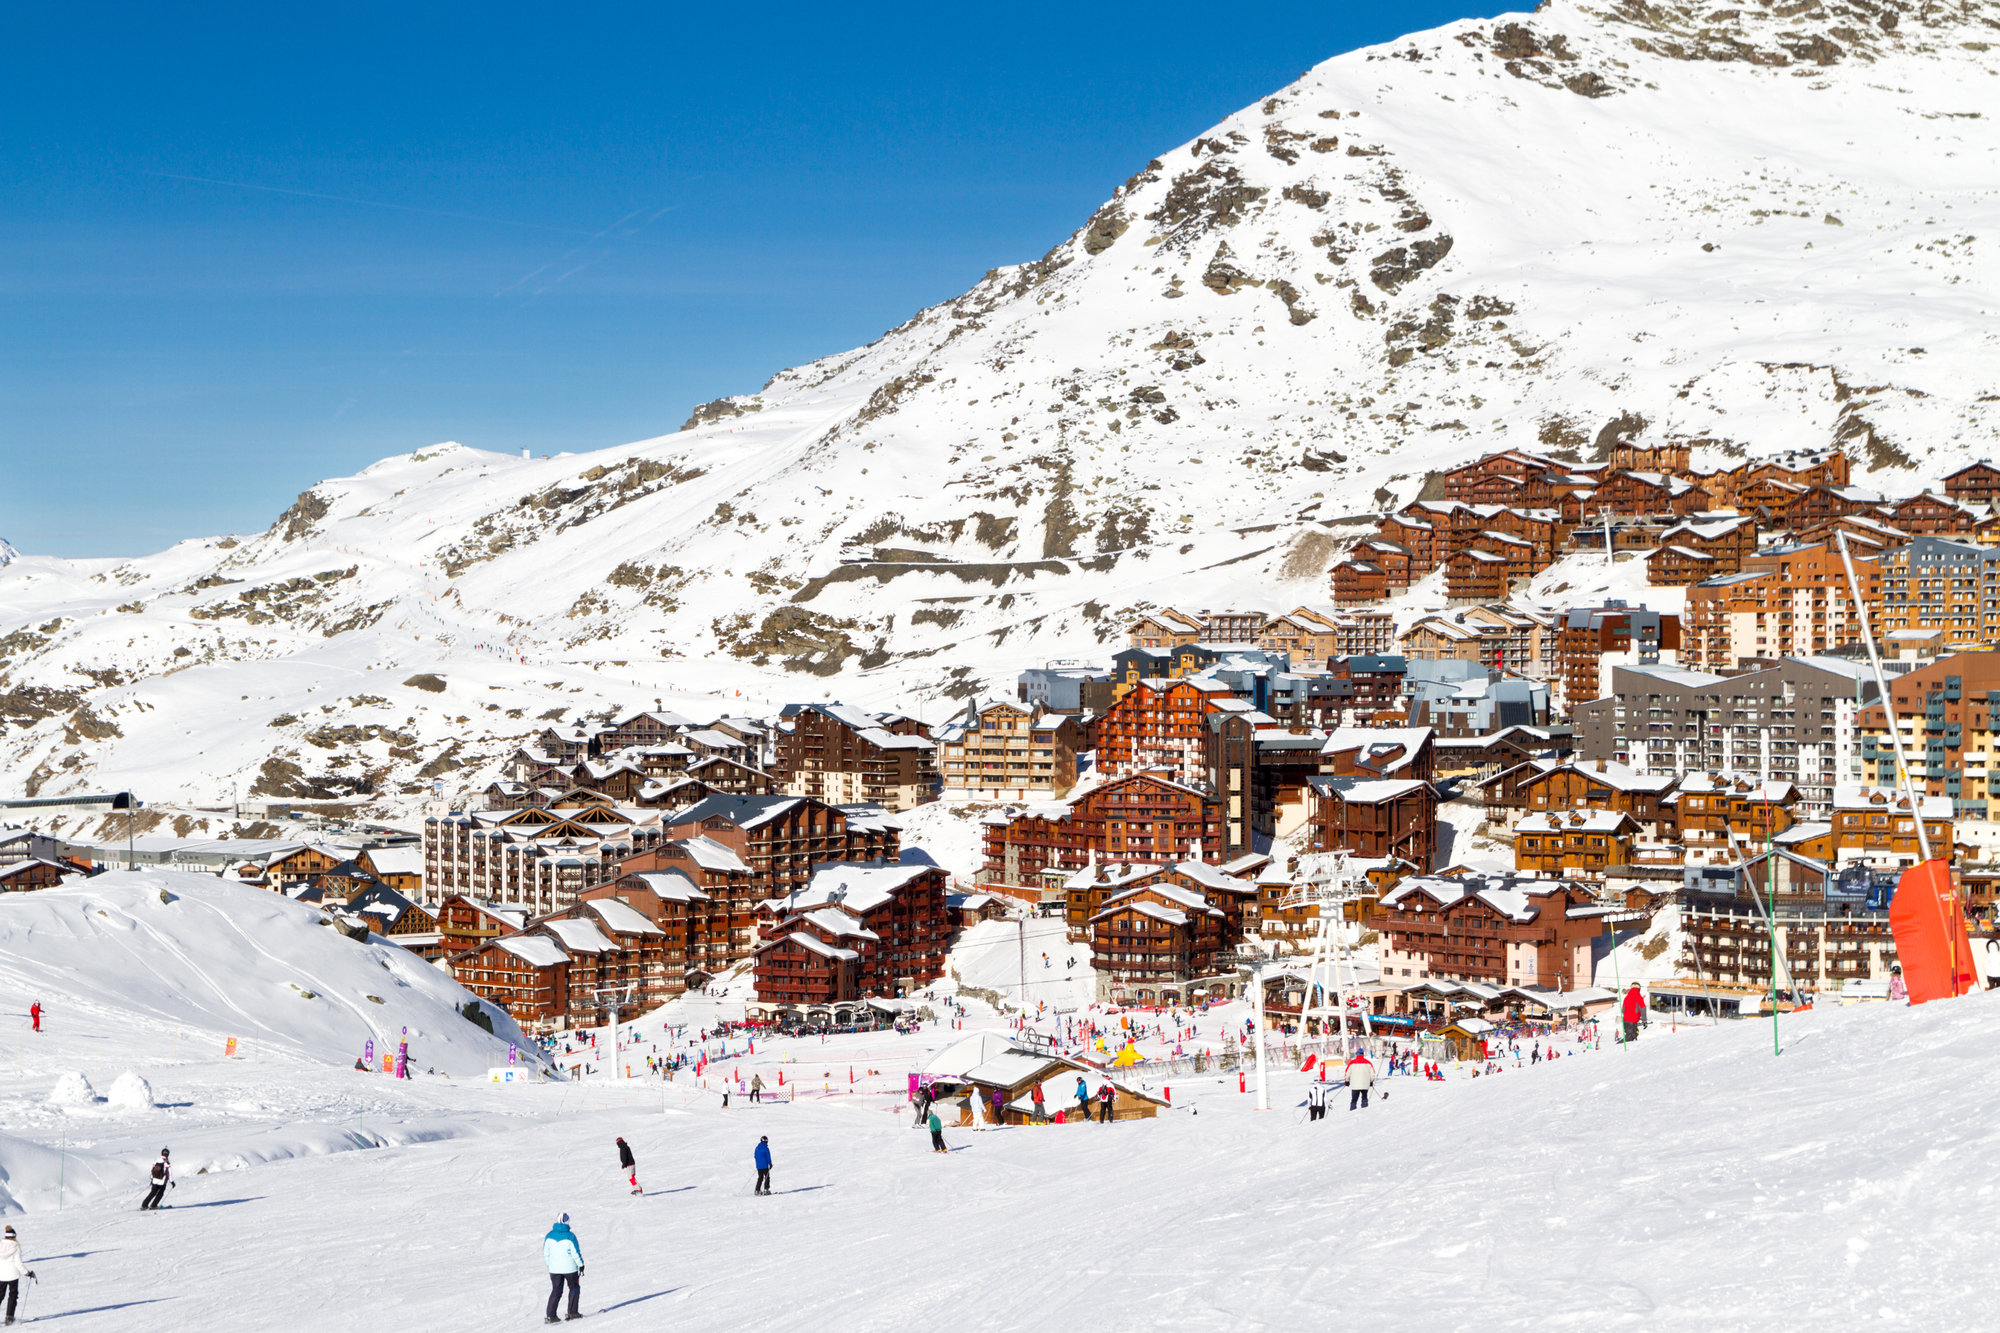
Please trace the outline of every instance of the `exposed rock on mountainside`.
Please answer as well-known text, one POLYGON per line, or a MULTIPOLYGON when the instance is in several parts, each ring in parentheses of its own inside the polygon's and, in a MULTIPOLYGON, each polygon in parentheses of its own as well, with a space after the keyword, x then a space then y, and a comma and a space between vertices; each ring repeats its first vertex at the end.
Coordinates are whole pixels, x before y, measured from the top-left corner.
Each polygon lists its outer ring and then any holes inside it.
POLYGON ((1021 664, 1100 650, 1142 606, 1320 599, 1324 570, 1361 515, 1419 497, 1444 467, 1507 445, 1599 458, 1616 440, 1691 442, 1698 465, 1839 442, 1869 485, 1905 491, 1991 449, 2000 394, 1992 243, 2000 215, 2000 29, 1988 5, 1798 4, 1730 9, 1555 2, 1532 14, 1463 22, 1334 59, 1137 171, 1072 235, 1032 262, 1001 268, 862 348, 778 373, 761 390, 700 405, 677 434, 592 455, 529 461, 442 445, 311 487, 264 535, 197 542, 129 563, 19 559, 0 571, 0 693, 8 707, 0 767, 58 789, 112 780, 208 800, 235 783, 412 801, 431 783, 481 784, 560 692, 576 716, 714 688, 774 699, 830 693, 941 714, 952 700, 1006 684, 1021 664), (330 753, 307 740, 328 725, 347 728, 330 753))

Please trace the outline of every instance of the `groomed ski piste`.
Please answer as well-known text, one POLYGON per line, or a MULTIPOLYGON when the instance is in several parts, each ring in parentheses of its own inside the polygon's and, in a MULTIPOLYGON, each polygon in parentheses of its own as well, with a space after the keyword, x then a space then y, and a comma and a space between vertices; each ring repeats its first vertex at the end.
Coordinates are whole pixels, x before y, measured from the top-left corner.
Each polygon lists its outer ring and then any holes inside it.
MULTIPOLYGON (((508 1044, 462 1017, 455 983, 383 943, 346 940, 272 895, 191 876, 141 872, 0 900, 0 1011, 13 1029, 0 1099, 0 1204, 39 1280, 23 1284, 23 1320, 61 1319, 63 1330, 498 1329, 539 1326, 547 1292, 540 1238, 566 1212, 584 1248, 583 1312, 603 1328, 1306 1329, 1954 1329, 1991 1326, 1985 1278, 2000 1152, 1989 1112, 2000 1090, 1999 997, 1816 1011, 1770 1020, 1674 1027, 1658 1020, 1631 1046, 1555 1043, 1560 1059, 1478 1077, 1380 1079, 1372 1107, 1305 1119, 1306 1073, 1274 1059, 1267 1112, 1232 1074, 1171 1076, 1172 1110, 1151 1121, 945 1131, 951 1154, 934 1155, 903 1104, 908 1072, 966 1034, 1007 1032, 1013 1020, 942 982, 923 1030, 729 1044, 710 1043, 706 1079, 616 1079, 601 1058, 583 1080, 495 1084, 482 1077, 508 1044), (413 1080, 354 1070, 360 1041, 411 1028, 413 1080), (160 1213, 138 1212, 146 1165, 171 1146, 178 1182, 160 1213), (774 1195, 753 1198, 751 1153, 769 1135, 774 1195), (643 1196, 630 1195, 614 1147, 621 1134, 635 1150, 643 1196), (768 1084, 762 1105, 719 1092, 737 1073, 768 1084), (29 1033, 27 1007, 40 1001, 45 1031, 29 1033), (103 1100, 77 1100, 79 1073, 103 1100)), ((966 986, 1014 999, 1026 943, 1030 1005, 1115 1028, 1062 973, 1066 944, 992 922, 971 932, 952 960, 966 986)), ((678 1029, 741 1014, 740 977, 624 1025, 619 1044, 637 1068, 678 1029)), ((1193 1016, 1183 1049, 1218 1049, 1249 1011, 1236 1003, 1193 1016)))

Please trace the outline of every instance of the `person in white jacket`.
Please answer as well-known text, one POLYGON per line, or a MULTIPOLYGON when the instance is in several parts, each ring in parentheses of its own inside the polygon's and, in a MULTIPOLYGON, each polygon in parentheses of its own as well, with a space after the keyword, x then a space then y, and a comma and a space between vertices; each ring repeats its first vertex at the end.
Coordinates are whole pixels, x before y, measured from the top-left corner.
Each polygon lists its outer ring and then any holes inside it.
POLYGON ((568 1292, 568 1320, 579 1319, 580 1281, 584 1268, 579 1243, 569 1225, 569 1216, 565 1213, 545 1237, 544 1246, 545 1263, 550 1276, 551 1288, 545 1314, 545 1324, 558 1323, 557 1312, 560 1297, 566 1285, 568 1292))
POLYGON ((1363 1051, 1348 1061, 1344 1071, 1350 1094, 1350 1111, 1357 1108, 1366 1109, 1375 1074, 1375 1068, 1363 1051))
POLYGON ((18 1239, 13 1226, 7 1226, 0 1238, 0 1301, 4 1301, 4 1324, 12 1325, 15 1321, 20 1281, 35 1274, 24 1268, 18 1239))

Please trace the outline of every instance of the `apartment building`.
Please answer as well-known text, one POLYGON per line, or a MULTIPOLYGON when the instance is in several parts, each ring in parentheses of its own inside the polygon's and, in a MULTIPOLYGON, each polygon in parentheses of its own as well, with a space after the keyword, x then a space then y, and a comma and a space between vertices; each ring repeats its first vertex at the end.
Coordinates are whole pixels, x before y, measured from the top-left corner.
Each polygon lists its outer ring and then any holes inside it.
POLYGON ((1612 671, 1618 666, 1677 662, 1681 641, 1679 617, 1608 599, 1602 606, 1572 608, 1561 615, 1556 635, 1555 670, 1550 682, 1561 696, 1551 702, 1557 712, 1571 712, 1581 704, 1608 695, 1612 671))
POLYGON ((938 744, 945 791, 955 797, 1020 800, 1063 796, 1076 784, 1081 733, 1075 716, 1045 710, 1041 705, 996 699, 970 703, 962 716, 940 729, 938 744))
MULTIPOLYGON (((2000 796, 1991 784, 1989 767, 2000 754, 2000 652, 1955 653, 1890 681, 1893 703, 1912 777, 1929 796, 1949 798, 1958 817, 1985 820, 1994 813, 1991 802, 2000 796)), ((1871 703, 1857 714, 1859 740, 1856 778, 1885 787, 1897 785, 1894 744, 1889 735, 1886 711, 1871 693, 1871 703)))
POLYGON ((892 811, 906 811, 937 797, 938 783, 934 743, 915 719, 884 719, 859 709, 837 704, 788 704, 781 714, 781 724, 776 737, 777 766, 785 794, 839 804, 869 801, 892 811))
POLYGON ((1955 650, 2000 637, 2000 549, 1937 536, 1918 536, 1903 546, 1884 551, 1880 557, 1880 603, 1874 630, 1883 638, 1898 631, 1936 630, 1945 648, 1955 650))
POLYGON ((1867 664, 1829 656, 1771 662, 1728 676, 1676 666, 1614 667, 1610 696, 1578 707, 1574 716, 1577 751, 1584 760, 1608 759, 1652 776, 1711 772, 1755 782, 1780 781, 1798 785, 1802 818, 1825 819, 1831 812, 1835 784, 1858 780, 1862 772, 1860 713, 1878 694, 1867 664))
MULTIPOLYGON (((1689 588, 1681 637, 1680 664, 1700 671, 1734 670, 1741 658, 1805 657, 1860 644, 1861 629, 1838 549, 1826 543, 1773 548, 1745 558, 1743 572, 1698 583, 1689 588)), ((1857 548, 1851 555, 1864 604, 1873 618, 1881 599, 1881 575, 1876 562, 1857 548)))

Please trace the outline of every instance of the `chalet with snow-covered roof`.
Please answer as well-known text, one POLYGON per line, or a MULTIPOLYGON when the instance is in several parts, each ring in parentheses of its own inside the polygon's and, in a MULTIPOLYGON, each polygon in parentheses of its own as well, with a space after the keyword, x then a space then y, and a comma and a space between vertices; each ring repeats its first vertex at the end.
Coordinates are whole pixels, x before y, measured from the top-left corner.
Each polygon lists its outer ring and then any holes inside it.
POLYGON ((556 937, 570 956, 571 1014, 581 1021, 591 1022, 610 999, 600 991, 624 991, 624 1008, 650 1009, 680 995, 685 989, 685 968, 669 967, 665 952, 667 929, 616 894, 597 893, 537 922, 533 930, 556 937))
POLYGON ((786 794, 818 799, 834 804, 868 800, 892 811, 908 810, 935 798, 939 784, 934 742, 918 729, 890 730, 879 716, 836 703, 788 705, 783 711, 777 742, 777 766, 786 794))
POLYGON ((465 950, 450 955, 450 970, 454 979, 473 994, 504 1009, 526 1032, 545 1032, 568 1026, 570 994, 569 975, 570 957, 556 940, 539 933, 510 935, 485 940, 465 950))
POLYGON ((1783 520, 1786 525, 1795 529, 1801 526, 1853 514, 1866 514, 1879 516, 1883 498, 1880 493, 1860 487, 1813 485, 1798 495, 1783 509, 1783 520))
POLYGON ((1328 734, 1321 746, 1321 772, 1327 776, 1375 779, 1402 778, 1430 782, 1435 774, 1436 750, 1434 729, 1427 727, 1379 727, 1357 726, 1336 728, 1328 734))
POLYGON ((1530 813, 1514 827, 1517 871, 1552 877, 1599 879, 1634 860, 1633 845, 1639 834, 1639 825, 1630 815, 1618 810, 1577 810, 1530 813))
POLYGON ((1912 535, 1963 537, 1971 535, 1981 516, 1970 505, 1926 491, 1880 506, 1887 522, 1896 528, 1912 535))
POLYGON ((906 994, 943 974, 945 956, 955 925, 945 897, 950 876, 940 867, 925 865, 880 866, 843 864, 821 866, 803 888, 759 904, 757 911, 759 943, 753 955, 756 996, 764 1004, 809 1005, 906 994))
POLYGON ((1493 986, 1530 985, 1567 991, 1588 985, 1593 979, 1592 940, 1604 930, 1596 899, 1585 887, 1568 881, 1467 873, 1447 876, 1416 875, 1403 879, 1379 898, 1367 924, 1380 935, 1379 956, 1384 981, 1444 980, 1493 986))
POLYGON ((0 864, 0 893, 32 891, 60 887, 66 883, 78 882, 88 876, 79 867, 67 862, 35 856, 0 864))
MULTIPOLYGON (((701 783, 712 794, 717 793, 744 796, 773 796, 783 794, 783 780, 777 775, 741 760, 713 755, 691 761, 684 774, 685 781, 701 783)), ((683 800, 694 799, 679 787, 673 789, 675 796, 683 800)))
POLYGON ((1226 916, 1198 892, 1167 883, 1157 882, 1119 891, 1089 921, 1093 970, 1100 1000, 1112 1003, 1145 1005, 1181 1003, 1190 984, 1214 973, 1228 937, 1226 916))
POLYGON ((1944 494, 1951 499, 1966 504, 1993 504, 2000 501, 2000 470, 1986 459, 1965 466, 1943 478, 1944 494))
POLYGON ((1427 872, 1435 863, 1438 793, 1428 780, 1320 776, 1310 779, 1311 803, 1307 826, 1307 847, 1314 852, 1348 851, 1363 857, 1402 859, 1427 872))
POLYGON ((1647 556, 1648 583, 1657 586, 1686 586, 1714 576, 1739 572, 1745 560, 1756 553, 1758 530, 1753 520, 1739 517, 1705 521, 1684 522, 1667 528, 1660 537, 1661 545, 1647 556))
MULTIPOLYGON (((1677 774, 1642 774, 1628 765, 1608 760, 1567 762, 1524 775, 1518 785, 1520 807, 1498 806, 1500 821, 1511 829, 1525 814, 1599 810, 1629 814, 1648 837, 1659 837, 1663 827, 1672 828, 1673 811, 1661 803, 1677 782, 1677 774)), ((1496 817, 1496 804, 1488 799, 1489 820, 1496 817)))
POLYGON ((524 928, 530 914, 519 907, 509 908, 458 894, 447 894, 437 903, 434 912, 446 955, 451 956, 524 928))
POLYGON ((985 860, 978 883, 1034 901, 1041 901, 1046 872, 1081 870, 1094 855, 1099 862, 1160 862, 1167 859, 1219 859, 1226 806, 1217 795, 1147 773, 1112 780, 1068 800, 1009 807, 983 817, 985 860))
POLYGON ((636 713, 600 731, 596 737, 596 753, 609 755, 634 747, 655 746, 667 743, 683 732, 697 729, 699 724, 690 719, 657 707, 654 711, 636 713))

